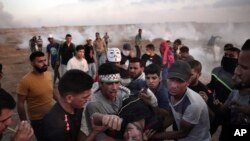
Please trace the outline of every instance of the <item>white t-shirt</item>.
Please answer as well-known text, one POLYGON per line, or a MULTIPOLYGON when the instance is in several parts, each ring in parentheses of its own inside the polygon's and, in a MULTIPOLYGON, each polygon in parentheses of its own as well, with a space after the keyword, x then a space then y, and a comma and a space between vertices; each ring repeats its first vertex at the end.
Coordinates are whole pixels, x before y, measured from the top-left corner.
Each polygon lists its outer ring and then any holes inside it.
POLYGON ((178 129, 180 129, 180 124, 181 120, 183 120, 190 123, 194 125, 193 129, 190 132, 186 137, 177 140, 180 141, 211 141, 211 136, 209 131, 210 127, 209 117, 208 113, 208 109, 206 104, 199 94, 188 88, 185 94, 182 99, 175 104, 173 106, 169 101, 169 105, 174 116, 175 121, 177 125, 178 129))
POLYGON ((88 64, 85 58, 80 59, 80 60, 75 57, 73 57, 68 61, 66 70, 76 69, 81 70, 85 72, 89 71, 88 70, 88 64))

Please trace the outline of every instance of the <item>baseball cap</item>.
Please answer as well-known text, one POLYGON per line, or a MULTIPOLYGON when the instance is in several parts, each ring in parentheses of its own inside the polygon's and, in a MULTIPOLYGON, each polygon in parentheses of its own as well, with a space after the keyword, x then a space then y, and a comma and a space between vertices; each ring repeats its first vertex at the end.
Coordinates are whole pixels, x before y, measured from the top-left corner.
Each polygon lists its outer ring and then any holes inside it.
POLYGON ((52 34, 49 34, 48 38, 54 38, 52 34))
POLYGON ((86 40, 87 41, 92 40, 89 36, 86 40))
POLYGON ((123 50, 131 50, 131 45, 129 43, 125 43, 123 46, 123 50))
POLYGON ((174 62, 171 66, 168 71, 168 78, 177 78, 181 80, 186 81, 190 79, 191 73, 191 69, 190 65, 186 62, 181 60, 178 60, 174 62))

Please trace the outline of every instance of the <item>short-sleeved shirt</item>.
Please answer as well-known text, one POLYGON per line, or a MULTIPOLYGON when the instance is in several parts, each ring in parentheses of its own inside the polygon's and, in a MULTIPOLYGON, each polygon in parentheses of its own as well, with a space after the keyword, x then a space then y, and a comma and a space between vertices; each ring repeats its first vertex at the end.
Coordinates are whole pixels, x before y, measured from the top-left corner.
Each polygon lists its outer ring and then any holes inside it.
POLYGON ((67 65, 68 61, 75 55, 75 45, 72 43, 70 43, 69 47, 66 42, 64 43, 60 46, 59 52, 61 57, 61 64, 66 65, 67 65))
MULTIPOLYGON (((183 120, 194 125, 193 129, 192 129, 186 137, 177 140, 182 141, 211 141, 211 136, 209 131, 210 125, 208 111, 206 103, 204 101, 199 94, 188 88, 187 89, 184 95, 181 100, 174 104, 174 106, 170 101, 169 103, 171 110, 178 128, 179 130, 180 128, 180 121, 183 120)), ((170 99, 170 94, 169 97, 170 99)))
POLYGON ((74 114, 71 114, 64 111, 64 110, 59 103, 56 103, 46 116, 45 116, 43 121, 44 135, 44 140, 47 141, 76 141, 79 133, 80 131, 81 121, 82 117, 83 109, 76 109, 74 110, 74 114))
MULTIPOLYGON (((231 109, 230 118, 230 123, 233 125, 250 125, 250 116, 239 111, 239 110, 233 108, 231 109)), ((225 106, 229 106, 233 101, 239 103, 239 104, 250 105, 250 97, 249 93, 240 94, 238 90, 233 90, 231 94, 230 94, 228 98, 225 102, 225 106)))
POLYGON ((88 63, 87 62, 84 58, 80 59, 80 60, 75 57, 74 57, 70 59, 67 64, 67 69, 66 67, 67 70, 76 69, 86 72, 88 71, 88 63))
POLYGON ((45 114, 47 114, 49 110, 50 110, 54 103, 53 96, 53 88, 52 84, 53 81, 51 73, 46 71, 42 74, 37 74, 33 72, 31 72, 25 75, 20 82, 17 89, 17 94, 19 95, 26 96, 27 106, 29 118, 32 120, 39 120, 43 118, 45 114))
POLYGON ((55 64, 57 60, 57 56, 58 58, 57 54, 58 56, 59 44, 57 43, 53 43, 55 44, 48 44, 47 47, 47 54, 48 52, 51 56, 51 64, 52 66, 55 65, 55 64))

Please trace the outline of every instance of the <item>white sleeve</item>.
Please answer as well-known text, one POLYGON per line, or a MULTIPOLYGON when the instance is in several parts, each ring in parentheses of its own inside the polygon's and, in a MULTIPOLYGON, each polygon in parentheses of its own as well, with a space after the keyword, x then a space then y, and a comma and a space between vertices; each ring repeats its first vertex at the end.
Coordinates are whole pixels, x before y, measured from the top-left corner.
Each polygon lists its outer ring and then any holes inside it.
POLYGON ((87 72, 89 70, 87 61, 86 60, 85 58, 84 60, 84 64, 85 68, 84 66, 84 72, 87 72))

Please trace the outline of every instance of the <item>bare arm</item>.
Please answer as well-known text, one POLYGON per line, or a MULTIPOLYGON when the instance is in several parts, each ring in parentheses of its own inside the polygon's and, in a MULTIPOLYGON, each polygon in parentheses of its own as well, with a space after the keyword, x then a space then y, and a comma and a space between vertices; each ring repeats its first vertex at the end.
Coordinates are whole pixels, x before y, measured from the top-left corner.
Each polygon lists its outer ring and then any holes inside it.
POLYGON ((26 98, 26 96, 20 95, 18 95, 17 104, 17 108, 20 120, 22 121, 23 120, 27 120, 26 112, 24 102, 25 104, 26 98))

